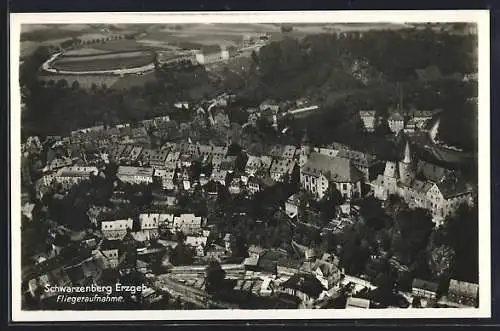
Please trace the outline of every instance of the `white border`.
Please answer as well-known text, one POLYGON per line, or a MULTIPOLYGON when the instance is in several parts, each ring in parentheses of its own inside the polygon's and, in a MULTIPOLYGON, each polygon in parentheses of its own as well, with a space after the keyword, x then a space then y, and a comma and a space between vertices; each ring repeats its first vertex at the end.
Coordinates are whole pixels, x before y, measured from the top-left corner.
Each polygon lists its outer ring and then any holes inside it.
POLYGON ((490 211, 490 31, 490 19, 488 10, 441 10, 439 11, 351 11, 251 12, 142 13, 44 13, 10 14, 11 122, 11 205, 12 219, 11 223, 12 301, 12 318, 15 322, 38 321, 76 321, 81 320, 96 321, 161 320, 204 320, 321 319, 346 319, 438 318, 491 318, 490 211), (480 303, 478 309, 401 309, 339 310, 251 310, 127 311, 21 311, 21 287, 16 285, 16 280, 21 279, 20 256, 20 207, 21 196, 19 179, 20 175, 20 103, 19 82, 20 24, 89 23, 109 23, 122 24, 127 23, 305 23, 329 22, 336 23, 356 23, 461 22, 477 23, 478 28, 479 102, 479 165, 479 241, 479 265, 480 303))

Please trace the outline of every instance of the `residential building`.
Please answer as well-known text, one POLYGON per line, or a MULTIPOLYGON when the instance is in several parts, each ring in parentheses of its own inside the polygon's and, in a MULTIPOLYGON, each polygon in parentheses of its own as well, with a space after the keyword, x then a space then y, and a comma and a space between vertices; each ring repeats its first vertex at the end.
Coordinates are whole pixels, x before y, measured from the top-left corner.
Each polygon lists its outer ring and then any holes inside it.
POLYGON ((202 236, 187 236, 185 242, 185 244, 191 247, 195 248, 197 256, 201 256, 199 257, 205 256, 205 250, 207 243, 207 241, 208 237, 202 236))
POLYGON ((238 177, 234 177, 229 184, 228 189, 229 193, 232 194, 237 194, 241 193, 242 189, 242 183, 240 178, 238 177))
POLYGON ((174 190, 176 186, 175 186, 174 182, 176 173, 174 169, 168 168, 166 169, 155 169, 154 172, 154 176, 157 177, 161 178, 162 188, 166 190, 174 190))
POLYGON ((140 214, 139 217, 139 224, 140 230, 144 233, 148 240, 156 239, 159 235, 159 224, 160 220, 159 218, 159 214, 153 214, 147 213, 149 214, 140 214))
POLYGON ((252 155, 248 155, 247 161, 245 167, 245 172, 248 177, 254 176, 257 171, 261 168, 262 163, 260 157, 252 155))
POLYGON ((103 268, 106 269, 114 269, 118 267, 120 255, 119 257, 119 248, 117 244, 115 242, 107 240, 104 240, 101 245, 100 250, 104 258, 103 261, 103 268))
POLYGON ((373 132, 375 128, 376 112, 375 110, 360 110, 359 113, 366 131, 369 132, 373 132))
POLYGON ((478 284, 452 279, 450 281, 447 297, 448 301, 460 307, 466 306, 467 307, 478 307, 479 301, 479 286, 478 284))
POLYGON ((171 150, 168 154, 165 160, 165 163, 164 163, 166 167, 169 167, 169 165, 174 165, 176 166, 180 156, 180 152, 178 151, 173 151, 171 150))
POLYGON ((84 180, 88 180, 92 175, 97 177, 98 171, 97 167, 72 166, 70 167, 65 167, 58 170, 54 177, 55 181, 62 184, 67 187, 78 183, 84 180))
POLYGON ((219 46, 204 46, 195 56, 198 63, 202 65, 210 64, 223 61, 227 61, 229 58, 229 51, 225 47, 219 46))
POLYGON ((106 239, 111 240, 120 240, 124 238, 128 231, 132 229, 133 225, 133 219, 123 219, 125 220, 102 221, 101 226, 101 231, 106 239))
POLYGON ((270 169, 270 175, 273 180, 277 182, 289 181, 296 166, 296 161, 292 159, 280 159, 276 158, 273 162, 270 169))
POLYGON ((363 179, 363 174, 357 168, 353 166, 350 160, 336 157, 332 158, 328 156, 317 153, 312 153, 307 162, 300 172, 300 178, 301 186, 307 191, 313 194, 319 200, 324 196, 328 189, 335 187, 345 198, 351 198, 357 195, 361 194, 361 182, 363 179))
POLYGON ((388 125, 390 129, 394 134, 398 134, 404 127, 404 118, 402 114, 397 111, 395 111, 389 115, 388 120, 388 125))
POLYGON ((155 150, 150 157, 149 162, 151 166, 155 167, 164 166, 166 160, 169 153, 169 149, 158 149, 160 150, 155 150))
POLYGON ((117 174, 117 178, 123 182, 131 183, 133 184, 150 183, 154 182, 153 181, 154 168, 144 167, 121 166, 119 166, 117 174))
POLYGON ((285 293, 295 296, 302 300, 302 304, 307 305, 312 304, 313 301, 319 298, 320 294, 327 290, 316 277, 308 273, 297 273, 291 277, 286 281, 280 285, 280 290, 285 293))
POLYGON ((426 281, 417 278, 413 280, 412 285, 412 292, 413 296, 417 297, 431 300, 436 299, 437 295, 438 285, 437 283, 426 281))
POLYGON ((201 230, 203 221, 202 217, 198 217, 193 214, 182 214, 179 216, 174 216, 173 227, 174 231, 181 231, 187 235, 198 234, 201 230))
POLYGON ((216 182, 219 182, 220 184, 225 186, 226 184, 226 180, 228 173, 228 171, 224 170, 218 170, 214 169, 212 172, 210 179, 216 182))

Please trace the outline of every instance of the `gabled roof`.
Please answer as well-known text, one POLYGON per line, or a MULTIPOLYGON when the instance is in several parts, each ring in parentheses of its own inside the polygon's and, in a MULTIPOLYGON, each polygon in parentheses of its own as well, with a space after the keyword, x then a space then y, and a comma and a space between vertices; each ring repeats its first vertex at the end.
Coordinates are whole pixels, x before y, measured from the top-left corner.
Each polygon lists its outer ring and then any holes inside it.
POLYGON ((322 292, 326 290, 326 289, 319 281, 316 277, 310 274, 306 273, 297 273, 290 278, 281 285, 284 288, 288 288, 298 290, 304 293, 313 298, 317 298, 322 292))
POLYGON ((303 167, 301 171, 303 173, 317 176, 321 174, 325 176, 330 181, 343 183, 348 182, 357 182, 363 178, 363 174, 357 169, 353 165, 349 159, 337 157, 331 157, 317 153, 312 153, 307 162, 303 167))

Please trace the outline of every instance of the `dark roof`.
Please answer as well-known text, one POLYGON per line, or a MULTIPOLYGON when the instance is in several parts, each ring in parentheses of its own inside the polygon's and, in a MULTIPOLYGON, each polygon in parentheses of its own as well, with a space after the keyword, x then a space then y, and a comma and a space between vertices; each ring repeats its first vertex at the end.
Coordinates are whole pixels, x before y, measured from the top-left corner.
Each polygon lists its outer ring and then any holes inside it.
POLYGON ((332 157, 318 153, 312 153, 306 164, 304 166, 302 170, 303 173, 314 175, 318 175, 322 174, 330 180, 334 182, 357 182, 363 178, 363 174, 353 166, 352 162, 348 159, 340 157, 332 157))
POLYGON ((281 285, 284 288, 288 288, 298 290, 304 293, 313 298, 317 298, 326 289, 319 281, 316 277, 310 274, 306 273, 297 273, 281 285))
POLYGON ((437 292, 438 288, 438 284, 436 283, 431 282, 416 278, 415 278, 412 283, 412 288, 416 288, 421 289, 432 292, 437 292))
POLYGON ((336 156, 336 157, 340 157, 348 159, 352 161, 354 165, 359 166, 368 167, 375 163, 377 160, 375 156, 374 155, 358 151, 352 150, 339 150, 336 156))
POLYGON ((444 198, 447 199, 460 195, 472 192, 472 187, 466 183, 463 179, 452 175, 450 175, 442 181, 436 184, 444 198))
POLYGON ((452 171, 440 166, 435 165, 421 160, 417 161, 417 174, 419 174, 425 179, 436 183, 442 181, 446 176, 452 172, 452 171))
POLYGON ((404 117, 398 112, 397 111, 392 113, 391 113, 389 117, 387 118, 390 120, 404 121, 404 117))

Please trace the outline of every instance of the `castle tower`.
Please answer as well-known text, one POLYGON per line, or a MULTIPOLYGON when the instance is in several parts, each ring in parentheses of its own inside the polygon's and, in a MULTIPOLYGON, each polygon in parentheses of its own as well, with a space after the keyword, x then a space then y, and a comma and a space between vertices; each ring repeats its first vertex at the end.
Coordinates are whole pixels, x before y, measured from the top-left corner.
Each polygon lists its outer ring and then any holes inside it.
POLYGON ((398 166, 396 162, 387 161, 385 166, 384 173, 384 177, 389 178, 395 178, 395 179, 399 178, 398 166))
POLYGON ((408 185, 409 184, 413 181, 414 177, 413 166, 411 154, 409 141, 407 139, 404 152, 402 160, 399 163, 399 171, 400 181, 404 184, 408 185))

